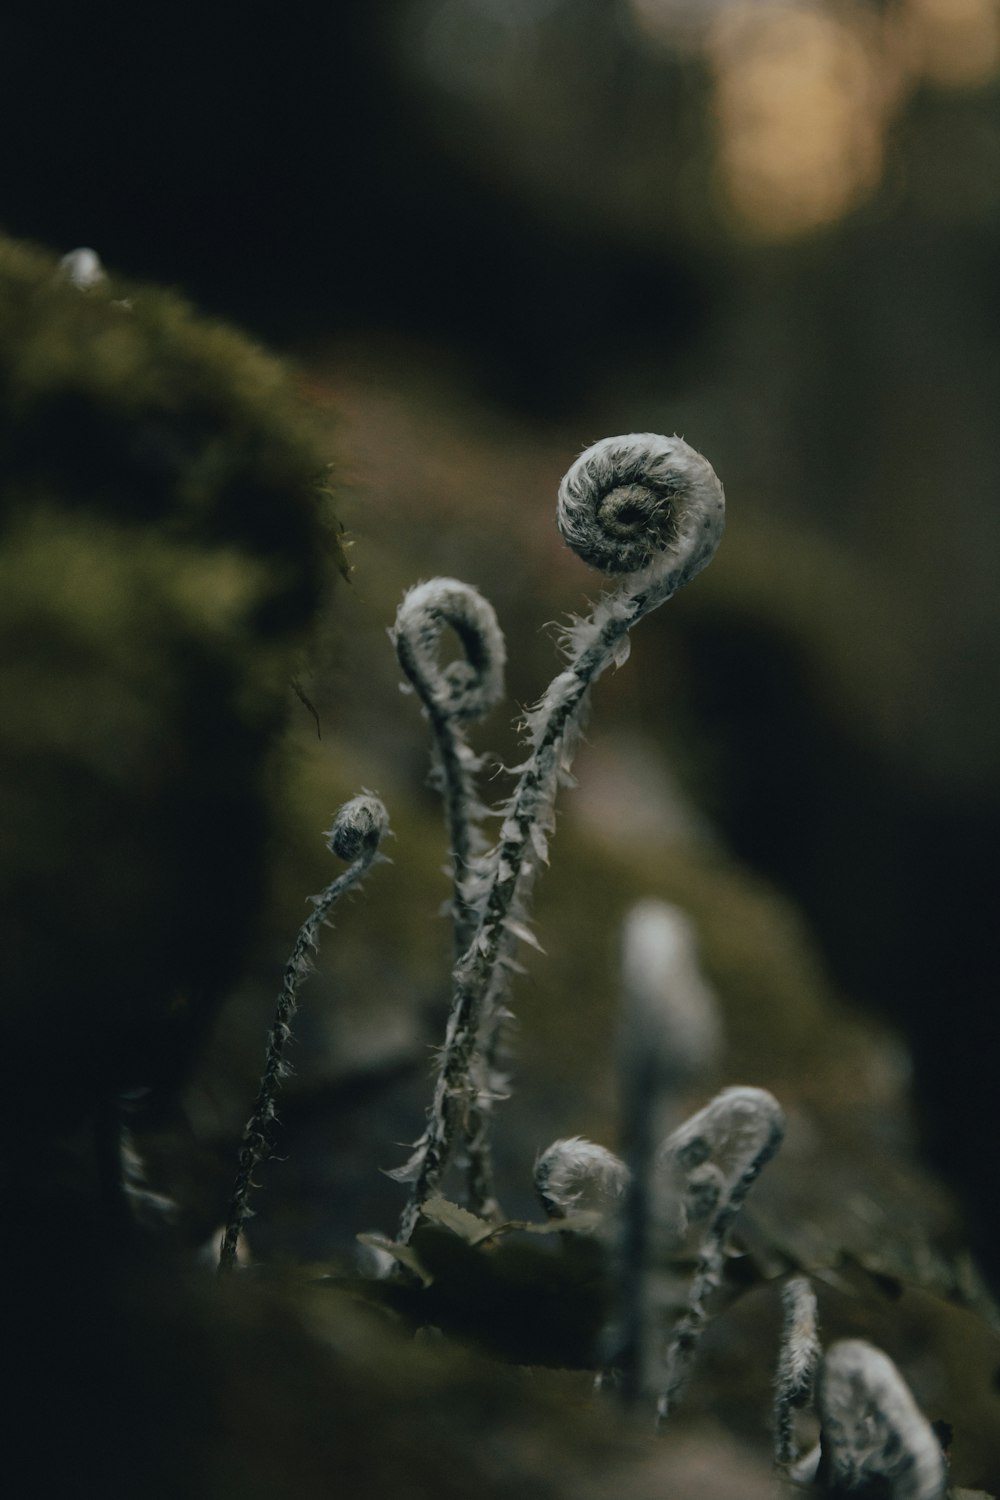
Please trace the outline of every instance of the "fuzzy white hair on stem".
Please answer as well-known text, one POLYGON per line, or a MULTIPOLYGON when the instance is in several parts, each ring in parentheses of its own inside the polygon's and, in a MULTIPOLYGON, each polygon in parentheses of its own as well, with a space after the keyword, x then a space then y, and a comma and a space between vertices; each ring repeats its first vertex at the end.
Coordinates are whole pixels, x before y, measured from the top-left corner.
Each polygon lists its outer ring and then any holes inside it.
POLYGON ((455 959, 463 953, 476 927, 476 903, 484 881, 481 860, 487 846, 478 826, 486 811, 479 799, 475 778, 483 763, 464 740, 463 724, 483 717, 503 697, 506 645, 492 606, 476 589, 455 579, 440 577, 416 585, 405 594, 390 633, 402 670, 418 694, 431 727, 434 744, 434 782, 443 795, 453 882, 452 910, 455 959), (442 666, 440 659, 443 633, 450 628, 458 638, 465 655, 442 666))
POLYGON ((800 1457, 795 1434, 795 1413, 810 1407, 814 1398, 816 1374, 822 1350, 819 1338, 816 1296, 809 1277, 793 1276, 788 1279, 782 1289, 783 1326, 775 1380, 774 1427, 774 1457, 776 1466, 788 1471, 800 1457))
POLYGON ((891 1500, 943 1500, 948 1483, 947 1464, 938 1439, 892 1360, 882 1351, 863 1340, 848 1339, 832 1344, 821 1364, 817 1388, 823 1458, 821 1466, 832 1486, 848 1491, 881 1481, 891 1500))
POLYGON ((399 1238, 407 1243, 418 1221, 421 1204, 438 1190, 460 1129, 467 1139, 485 1143, 488 1135, 488 1081, 505 984, 498 981, 513 951, 507 918, 525 921, 529 895, 539 867, 538 843, 552 832, 556 790, 569 773, 592 685, 609 666, 622 659, 629 629, 706 566, 721 539, 725 513, 724 491, 710 464, 681 438, 632 434, 599 442, 577 459, 561 483, 556 517, 565 540, 586 560, 621 578, 617 590, 600 598, 589 621, 575 624, 563 639, 568 663, 529 717, 529 755, 506 807, 501 838, 490 859, 490 871, 477 913, 478 925, 466 951, 456 965, 448 1029, 425 1131, 404 1171, 413 1183, 402 1217, 399 1238))
POLYGON ((785 1119, 777 1100, 766 1090, 745 1086, 726 1088, 669 1137, 658 1154, 657 1167, 664 1174, 668 1193, 679 1203, 688 1198, 693 1178, 710 1166, 713 1170, 711 1195, 715 1200, 702 1233, 698 1265, 689 1289, 687 1304, 671 1331, 664 1360, 663 1379, 657 1401, 657 1418, 661 1423, 670 1415, 686 1388, 700 1340, 709 1319, 708 1300, 721 1285, 727 1239, 734 1220, 760 1172, 778 1150, 784 1137, 785 1119))
POLYGON ((291 1037, 291 1023, 296 1012, 299 987, 312 970, 311 954, 319 948, 319 931, 338 899, 362 879, 379 855, 379 846, 389 827, 388 813, 378 796, 366 792, 342 804, 327 835, 329 850, 350 865, 317 896, 310 898, 314 908, 301 927, 283 973, 256 1103, 244 1131, 230 1207, 220 1249, 219 1270, 223 1274, 235 1268, 240 1233, 251 1214, 248 1202, 254 1170, 270 1155, 270 1131, 280 1082, 289 1069, 283 1057, 291 1037))

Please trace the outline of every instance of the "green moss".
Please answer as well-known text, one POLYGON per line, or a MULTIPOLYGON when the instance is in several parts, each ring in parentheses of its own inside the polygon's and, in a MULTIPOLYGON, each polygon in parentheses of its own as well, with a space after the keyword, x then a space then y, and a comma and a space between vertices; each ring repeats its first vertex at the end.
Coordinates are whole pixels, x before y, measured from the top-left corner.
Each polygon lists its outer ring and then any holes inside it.
MULTIPOLYGON (((270 587, 260 605, 281 627, 300 627, 315 605, 325 564, 317 526, 317 498, 329 474, 330 454, 324 434, 300 398, 286 369, 233 330, 201 318, 175 293, 113 279, 83 294, 59 276, 55 259, 0 237, 0 507, 7 518, 40 503, 106 515, 129 525, 161 527, 176 539, 267 558, 270 587)), ((331 541, 332 555, 342 564, 339 545, 331 541)))
POLYGON ((321 490, 330 466, 329 438, 298 396, 287 371, 234 332, 200 318, 173 293, 116 281, 82 293, 59 277, 55 258, 0 238, 0 698, 4 704, 0 764, 0 889, 9 929, 0 956, 0 1014, 17 1063, 0 1112, 58 1126, 74 1118, 107 1087, 172 1086, 244 956, 263 890, 266 853, 275 810, 270 761, 305 635, 340 547, 323 529, 321 490))

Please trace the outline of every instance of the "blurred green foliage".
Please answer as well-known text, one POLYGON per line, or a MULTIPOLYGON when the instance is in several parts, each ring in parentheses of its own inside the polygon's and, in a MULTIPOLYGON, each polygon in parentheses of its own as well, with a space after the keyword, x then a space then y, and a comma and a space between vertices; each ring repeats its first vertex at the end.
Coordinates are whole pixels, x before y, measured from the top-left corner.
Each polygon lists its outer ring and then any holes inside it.
POLYGON ((0 767, 0 893, 8 924, 0 962, 3 1024, 13 1060, 0 1107, 6 1121, 27 1118, 47 1132, 76 1118, 106 1092, 173 1084, 242 957, 260 900, 272 808, 271 753, 307 627, 332 569, 343 560, 320 494, 329 481, 330 436, 308 413, 285 369, 230 330, 202 320, 173 293, 111 281, 81 292, 67 282, 47 254, 0 239, 0 695, 4 704, 0 767))

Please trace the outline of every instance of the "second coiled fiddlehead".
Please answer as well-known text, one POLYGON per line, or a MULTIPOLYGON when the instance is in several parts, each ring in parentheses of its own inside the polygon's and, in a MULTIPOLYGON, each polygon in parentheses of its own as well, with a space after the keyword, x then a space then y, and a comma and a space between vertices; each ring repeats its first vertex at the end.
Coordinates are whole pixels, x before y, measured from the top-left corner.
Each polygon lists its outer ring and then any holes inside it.
POLYGON ((456 960, 465 951, 476 924, 474 862, 486 849, 478 828, 478 820, 486 811, 480 805, 474 779, 481 763, 465 740, 462 724, 482 717, 501 699, 504 689, 505 642, 491 604, 474 588, 455 579, 440 577, 412 587, 401 602, 391 634, 401 668, 419 696, 433 731, 437 763, 435 770, 444 799, 452 863, 454 948, 456 960), (443 633, 449 626, 459 638, 466 657, 441 666, 438 658, 443 633))
POLYGON ((408 1241, 417 1223, 421 1204, 438 1189, 460 1127, 469 1138, 482 1133, 475 1118, 481 1107, 474 1057, 490 1051, 498 1020, 485 1011, 511 936, 523 935, 524 904, 545 851, 560 774, 568 773, 592 685, 611 664, 625 660, 629 629, 666 600, 710 561, 722 536, 725 510, 723 488, 710 464, 683 440, 646 433, 603 440, 584 452, 566 474, 559 489, 558 522, 566 542, 586 561, 621 580, 617 589, 601 597, 588 619, 572 623, 562 637, 567 664, 526 719, 530 752, 504 813, 499 843, 490 856, 489 875, 473 937, 455 968, 452 1001, 427 1127, 410 1161, 395 1175, 413 1184, 400 1226, 400 1240, 408 1241))

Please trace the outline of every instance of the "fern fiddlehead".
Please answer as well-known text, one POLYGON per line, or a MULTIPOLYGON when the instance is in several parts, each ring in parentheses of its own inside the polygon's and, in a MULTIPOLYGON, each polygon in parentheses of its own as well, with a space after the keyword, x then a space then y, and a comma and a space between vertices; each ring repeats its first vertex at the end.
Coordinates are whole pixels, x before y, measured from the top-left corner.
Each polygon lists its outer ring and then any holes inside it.
POLYGON ((490 1004, 499 969, 510 955, 510 938, 524 936, 523 920, 528 895, 545 852, 560 775, 568 774, 592 685, 611 664, 624 662, 630 629, 709 563, 723 534, 725 506, 723 488, 710 464, 683 440, 646 433, 603 440, 581 454, 560 485, 557 518, 564 539, 584 560, 621 580, 617 589, 601 597, 588 620, 577 620, 564 631, 562 644, 568 662, 527 717, 529 754, 503 816, 499 843, 490 856, 488 878, 472 939, 455 967, 452 1001, 427 1127, 409 1162, 394 1175, 413 1184, 400 1226, 400 1239, 407 1243, 418 1221, 420 1206, 438 1188, 460 1129, 469 1140, 484 1135, 482 1069, 474 1060, 492 1052, 501 1007, 490 1004))

